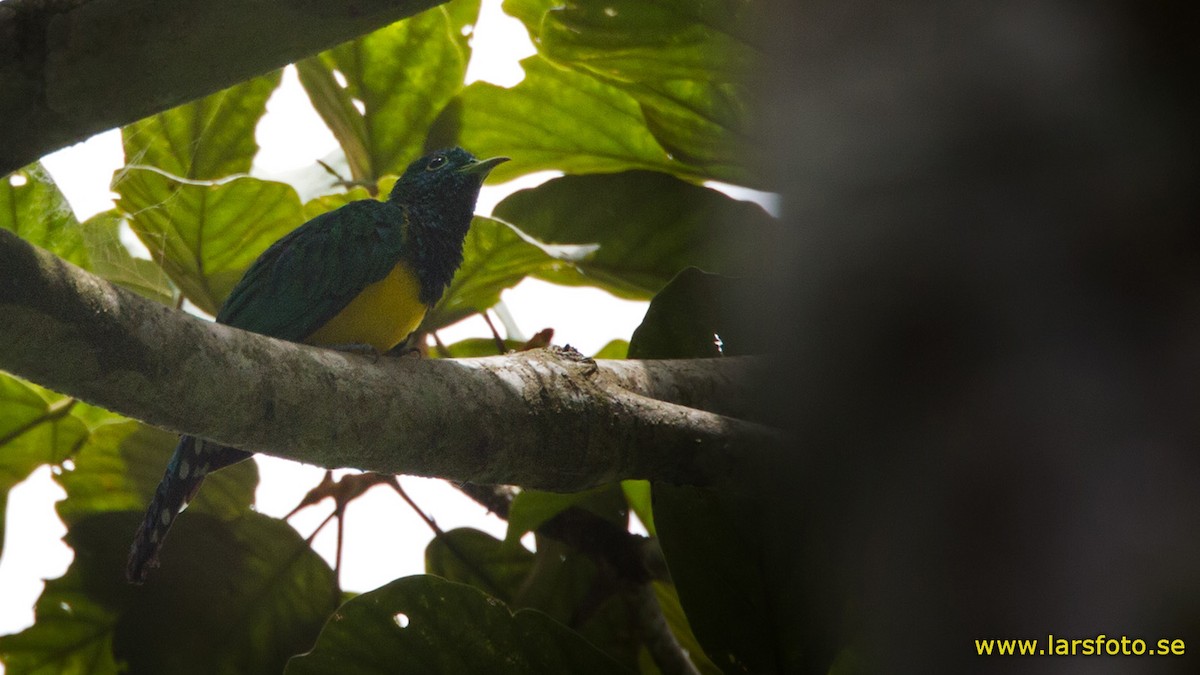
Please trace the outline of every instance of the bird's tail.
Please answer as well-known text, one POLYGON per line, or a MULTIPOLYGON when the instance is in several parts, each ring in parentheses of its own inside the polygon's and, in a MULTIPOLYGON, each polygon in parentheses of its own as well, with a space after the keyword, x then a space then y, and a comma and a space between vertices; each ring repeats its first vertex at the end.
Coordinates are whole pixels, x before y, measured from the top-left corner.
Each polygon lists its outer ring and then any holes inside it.
POLYGON ((249 453, 186 435, 181 437, 134 539, 126 571, 128 582, 139 584, 144 582, 151 568, 158 566, 158 553, 169 530, 175 519, 196 494, 206 475, 216 470, 250 457, 249 453))

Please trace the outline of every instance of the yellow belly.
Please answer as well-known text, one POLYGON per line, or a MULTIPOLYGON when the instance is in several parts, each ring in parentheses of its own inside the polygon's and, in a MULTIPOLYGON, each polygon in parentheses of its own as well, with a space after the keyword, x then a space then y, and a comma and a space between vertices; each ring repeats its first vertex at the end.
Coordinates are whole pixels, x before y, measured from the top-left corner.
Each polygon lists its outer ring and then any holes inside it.
POLYGON ((401 342, 419 325, 428 308, 419 301, 419 281, 405 264, 401 263, 394 267, 387 277, 368 286, 340 312, 307 338, 306 343, 317 345, 367 344, 382 352, 386 352, 401 342))

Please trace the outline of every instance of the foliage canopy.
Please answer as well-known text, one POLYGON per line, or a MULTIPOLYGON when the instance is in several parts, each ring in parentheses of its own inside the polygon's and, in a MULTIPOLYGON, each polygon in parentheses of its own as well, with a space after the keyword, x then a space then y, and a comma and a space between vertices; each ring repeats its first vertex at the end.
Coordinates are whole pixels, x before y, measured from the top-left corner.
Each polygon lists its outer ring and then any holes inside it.
MULTIPOLYGON (((550 169, 566 175, 508 197, 490 218, 476 218, 466 244, 464 264, 444 297, 419 330, 426 335, 497 304, 501 291, 530 276, 656 302, 631 343, 614 342, 601 357, 707 357, 747 350, 725 331, 731 316, 719 298, 729 281, 688 267, 734 276, 754 272, 755 247, 774 225, 764 210, 703 186, 713 180, 761 188, 768 185, 747 168, 740 154, 757 143, 739 76, 760 54, 750 38, 753 7, 739 0, 575 3, 562 8, 544 0, 507 0, 505 10, 525 23, 539 52, 521 63, 526 78, 513 88, 463 83, 478 1, 457 0, 296 63, 304 89, 341 146, 354 188, 346 192, 331 180, 328 193, 304 203, 294 186, 248 175, 257 149, 253 133, 281 76, 276 71, 123 128, 126 165, 114 175, 115 208, 80 224, 45 170, 35 163, 0 183, 0 226, 110 281, 168 305, 187 301, 212 314, 249 264, 269 244, 314 215, 385 188, 405 164, 430 147, 458 143, 480 156, 506 155, 514 159, 494 172, 501 180, 550 169), (133 258, 117 237, 126 222, 154 259, 133 258)), ((171 435, 0 373, 0 528, 7 491, 41 465, 51 465, 68 497, 57 505, 76 558, 65 576, 47 583, 32 628, 0 639, 0 655, 10 673, 114 672, 124 665, 136 672, 494 672, 502 662, 512 672, 659 672, 638 619, 634 588, 651 589, 671 631, 702 672, 780 670, 794 667, 785 618, 767 608, 765 573, 730 526, 727 495, 673 490, 652 509, 648 484, 629 482, 576 495, 522 492, 508 505, 509 535, 505 542, 466 528, 438 534, 427 549, 427 576, 404 578, 346 601, 334 572, 285 522, 250 511, 258 478, 253 462, 211 476, 165 549, 162 570, 143 588, 126 587, 120 575, 129 539, 175 441, 171 435), (670 573, 642 565, 630 573, 563 533, 579 526, 626 533, 630 511, 637 513, 655 538, 638 544, 657 551, 657 529, 675 527, 665 546, 670 573), (536 534, 536 554, 514 543, 529 530, 536 534)), ((491 347, 472 342, 447 346, 443 356, 475 355, 491 347)))

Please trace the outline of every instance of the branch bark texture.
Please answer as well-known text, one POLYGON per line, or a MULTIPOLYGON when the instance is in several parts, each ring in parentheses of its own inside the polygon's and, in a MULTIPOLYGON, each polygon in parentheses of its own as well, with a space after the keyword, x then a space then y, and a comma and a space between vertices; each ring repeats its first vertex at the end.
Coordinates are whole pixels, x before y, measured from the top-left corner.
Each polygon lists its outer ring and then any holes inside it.
POLYGON ((250 2, 235 0, 180 0, 169 4, 147 0, 10 0, 0 5, 0 156, 0 175, 5 175, 54 150, 254 77, 439 4, 441 0, 345 0, 326 2, 317 0, 250 2))
POLYGON ((6 232, 0 230, 0 266, 6 278, 0 289, 0 368, 66 394, 173 431, 192 434, 251 451, 283 456, 327 467, 349 466, 380 472, 437 476, 462 481, 515 484, 554 490, 576 490, 631 477, 700 485, 741 470, 750 456, 779 449, 777 432, 738 417, 765 362, 751 357, 686 361, 591 361, 573 352, 551 349, 482 359, 371 359, 277 340, 197 319, 120 289, 6 232))

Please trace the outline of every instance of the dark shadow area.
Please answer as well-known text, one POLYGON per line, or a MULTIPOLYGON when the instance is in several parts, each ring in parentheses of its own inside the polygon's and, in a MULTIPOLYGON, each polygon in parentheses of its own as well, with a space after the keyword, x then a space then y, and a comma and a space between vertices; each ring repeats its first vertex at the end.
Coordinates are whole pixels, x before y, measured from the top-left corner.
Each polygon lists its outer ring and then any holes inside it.
MULTIPOLYGON (((764 514, 793 526, 794 597, 809 652, 831 644, 846 672, 985 672, 1196 672, 1200 647, 1200 414, 1200 236, 1196 216, 1196 9, 1187 4, 1002 2, 988 4, 780 3, 769 31, 774 47, 759 88, 771 109, 764 132, 776 142, 762 159, 784 196, 783 216, 793 240, 766 263, 776 285, 746 296, 749 317, 771 315, 767 334, 792 361, 763 386, 764 401, 799 437, 805 457, 764 493, 764 514), (1057 638, 1140 638, 1153 650, 1161 638, 1187 640, 1187 656, 978 657, 975 639, 1034 638, 1044 650, 1050 633, 1057 638)), ((804 662, 811 672, 825 672, 817 659, 804 662)))

